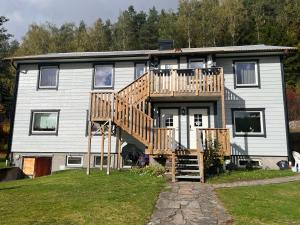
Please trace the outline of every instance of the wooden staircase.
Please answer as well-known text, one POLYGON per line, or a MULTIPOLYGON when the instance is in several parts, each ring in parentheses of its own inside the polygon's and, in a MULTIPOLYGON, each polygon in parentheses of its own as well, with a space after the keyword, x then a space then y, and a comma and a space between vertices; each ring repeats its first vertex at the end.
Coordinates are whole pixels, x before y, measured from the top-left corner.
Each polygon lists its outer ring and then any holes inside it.
MULTIPOLYGON (((224 106, 224 77, 222 68, 214 68, 210 70, 203 69, 187 70, 172 70, 167 72, 163 70, 149 71, 119 91, 117 92, 91 92, 90 101, 89 130, 89 139, 88 152, 90 155, 91 147, 91 139, 92 135, 91 128, 94 123, 104 124, 106 125, 101 127, 101 131, 104 135, 105 126, 108 130, 108 156, 110 155, 111 147, 111 136, 112 126, 115 126, 118 131, 118 154, 120 158, 121 144, 121 132, 126 132, 140 142, 145 146, 145 153, 151 155, 164 155, 172 159, 172 180, 184 178, 188 178, 189 173, 198 174, 192 178, 204 181, 203 160, 203 155, 202 146, 199 145, 198 149, 180 151, 176 151, 175 136, 175 130, 168 128, 160 128, 154 127, 154 122, 151 116, 151 104, 150 99, 153 98, 185 96, 192 97, 204 97, 211 96, 220 98, 224 106), (192 164, 182 162, 190 161, 186 159, 192 159, 196 161, 192 164), (199 166, 195 166, 196 162, 199 166)), ((102 143, 101 156, 103 153, 104 143, 102 143)), ((226 117, 222 114, 222 121, 226 117)), ((107 166, 108 172, 109 174, 109 166, 107 166)), ((224 107, 222 107, 222 112, 224 111, 224 107)))

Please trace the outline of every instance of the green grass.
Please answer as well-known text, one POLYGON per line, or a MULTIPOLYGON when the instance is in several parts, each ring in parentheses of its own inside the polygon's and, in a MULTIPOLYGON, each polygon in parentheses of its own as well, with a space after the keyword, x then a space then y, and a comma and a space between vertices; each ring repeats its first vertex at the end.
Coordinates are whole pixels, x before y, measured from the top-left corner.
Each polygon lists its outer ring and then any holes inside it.
POLYGON ((211 177, 207 179, 207 183, 215 184, 220 183, 225 183, 237 181, 256 180, 261 179, 265 179, 279 177, 291 176, 295 174, 290 170, 266 170, 262 169, 256 170, 248 170, 244 169, 246 170, 236 170, 231 172, 227 172, 219 175, 217 176, 211 177))
POLYGON ((85 175, 85 170, 74 170, 59 172, 51 176, 37 178, 33 180, 29 179, 9 182, 0 183, 0 220, 1 225, 8 224, 20 224, 24 225, 29 224, 103 224, 107 225, 114 224, 126 224, 135 225, 144 224, 150 216, 154 208, 155 202, 161 189, 165 186, 165 181, 162 177, 144 176, 134 174, 129 171, 118 172, 114 170, 110 176, 98 170, 93 170, 90 176, 85 175))
POLYGON ((218 189, 216 191, 218 196, 231 215, 232 215, 236 225, 243 225, 247 224, 256 225, 268 224, 292 225, 300 224, 300 201, 299 203, 300 195, 300 182, 291 182, 289 183, 259 186, 245 187, 234 188, 218 189))

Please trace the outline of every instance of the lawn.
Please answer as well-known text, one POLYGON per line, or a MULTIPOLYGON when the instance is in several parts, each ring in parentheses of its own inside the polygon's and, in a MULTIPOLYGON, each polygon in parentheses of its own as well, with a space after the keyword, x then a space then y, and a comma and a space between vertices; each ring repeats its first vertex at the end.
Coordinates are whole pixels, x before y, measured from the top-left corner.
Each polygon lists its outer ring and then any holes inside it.
POLYGON ((236 225, 243 225, 247 224, 256 225, 276 224, 293 225, 300 224, 300 182, 290 182, 290 183, 245 187, 234 188, 218 189, 216 191, 219 198, 222 201, 229 212, 233 217, 236 225))
POLYGON ((143 176, 131 173, 130 171, 119 172, 115 171, 109 176, 98 170, 93 170, 90 176, 85 175, 85 170, 70 170, 56 173, 52 176, 8 182, 0 183, 0 197, 2 204, 0 204, 0 220, 1 225, 8 224, 71 224, 103 224, 107 225, 112 224, 126 224, 135 225, 144 224, 150 216, 154 208, 155 202, 161 189, 165 186, 165 180, 161 177, 152 177, 147 175, 143 176))
POLYGON ((237 170, 230 172, 223 173, 217 176, 207 178, 206 182, 209 183, 214 184, 221 183, 225 183, 237 181, 256 180, 261 179, 265 179, 277 177, 282 177, 296 175, 290 170, 263 170, 265 169, 249 170, 244 169, 242 170, 237 170))

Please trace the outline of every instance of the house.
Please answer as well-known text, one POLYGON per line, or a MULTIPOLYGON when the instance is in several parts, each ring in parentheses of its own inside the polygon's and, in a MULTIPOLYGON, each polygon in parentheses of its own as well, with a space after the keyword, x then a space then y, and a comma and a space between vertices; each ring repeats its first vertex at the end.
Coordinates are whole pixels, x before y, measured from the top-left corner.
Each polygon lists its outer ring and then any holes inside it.
POLYGON ((243 167, 250 165, 265 168, 278 168, 278 163, 283 160, 288 160, 287 126, 282 57, 289 52, 296 51, 296 48, 279 46, 250 45, 240 46, 174 49, 170 48, 162 48, 158 50, 58 53, 18 57, 10 59, 17 70, 17 96, 11 150, 11 157, 14 164, 22 168, 26 174, 37 176, 68 168, 89 167, 106 167, 108 174, 110 168, 128 167, 137 162, 135 152, 143 152, 150 156, 150 163, 164 163, 171 166, 173 178, 190 178, 197 173, 193 178, 203 178, 203 152, 212 146, 238 166, 243 167))

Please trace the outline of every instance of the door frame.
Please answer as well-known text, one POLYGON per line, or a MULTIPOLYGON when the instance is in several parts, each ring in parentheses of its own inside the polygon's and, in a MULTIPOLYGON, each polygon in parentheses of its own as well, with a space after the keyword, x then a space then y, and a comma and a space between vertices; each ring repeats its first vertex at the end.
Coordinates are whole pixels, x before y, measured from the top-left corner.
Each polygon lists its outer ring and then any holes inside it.
POLYGON ((181 145, 181 120, 180 107, 158 107, 158 127, 161 128, 161 109, 177 109, 178 113, 178 123, 179 129, 178 127, 179 131, 178 136, 179 140, 178 140, 180 147, 181 145))
POLYGON ((210 113, 210 108, 209 106, 205 106, 201 107, 202 106, 197 107, 196 105, 196 107, 190 106, 192 107, 187 107, 187 115, 186 113, 187 119, 187 147, 190 148, 190 131, 189 133, 190 129, 190 117, 189 115, 190 109, 205 109, 207 110, 208 122, 208 128, 211 128, 210 113))

